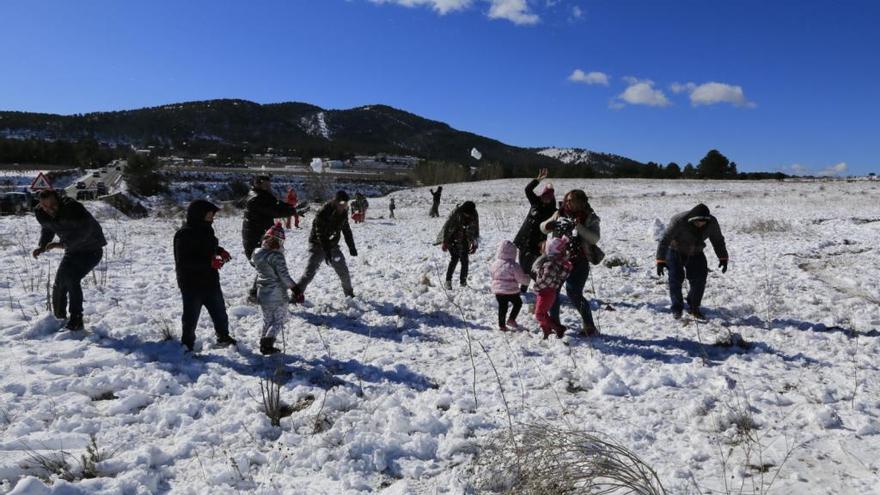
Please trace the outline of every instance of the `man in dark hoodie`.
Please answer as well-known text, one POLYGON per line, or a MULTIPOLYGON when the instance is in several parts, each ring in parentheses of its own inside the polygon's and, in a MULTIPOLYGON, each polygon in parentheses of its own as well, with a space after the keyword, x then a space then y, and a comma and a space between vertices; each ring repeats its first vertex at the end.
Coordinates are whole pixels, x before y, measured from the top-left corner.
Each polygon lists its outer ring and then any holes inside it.
POLYGON ((309 240, 309 256, 306 268, 293 290, 293 302, 302 302, 306 288, 315 275, 322 261, 333 267, 339 277, 343 287, 344 294, 348 297, 354 296, 350 275, 344 256, 339 247, 340 237, 344 237, 351 256, 358 256, 348 218, 348 206, 349 196, 345 191, 339 190, 333 199, 324 204, 317 214, 313 222, 309 240))
MULTIPOLYGON (((247 259, 251 259, 253 252, 260 244, 265 233, 275 222, 275 218, 286 218, 298 213, 297 208, 275 197, 272 192, 270 175, 259 175, 255 177, 253 187, 247 196, 242 227, 242 235, 244 251, 247 259)), ((256 279, 248 293, 248 301, 256 303, 256 279)))
POLYGON ((237 343, 229 334, 227 314, 218 272, 223 265, 231 259, 230 254, 220 246, 212 227, 215 214, 218 210, 217 206, 206 200, 195 200, 188 206, 186 220, 183 226, 175 233, 173 246, 176 274, 183 302, 182 329, 181 341, 188 351, 192 351, 195 341, 195 331, 202 307, 206 308, 213 322, 218 346, 224 347, 237 343))
POLYGON ((71 198, 61 198, 56 190, 44 190, 39 195, 39 204, 35 211, 35 216, 41 227, 41 234, 37 248, 31 253, 35 259, 43 253, 61 247, 65 252, 59 265, 52 291, 52 303, 54 316, 59 319, 67 318, 67 305, 69 296, 69 319, 64 327, 73 331, 83 330, 83 297, 81 281, 101 260, 106 242, 101 226, 82 204, 71 198), (51 243, 56 234, 60 241, 51 243))
POLYGON ((671 301, 671 310, 675 319, 681 318, 684 305, 682 298, 682 283, 686 277, 690 286, 687 298, 688 313, 697 319, 705 319, 700 307, 708 274, 708 265, 704 252, 705 240, 709 239, 718 258, 722 273, 726 273, 728 264, 728 255, 723 236, 716 218, 710 214, 709 208, 703 204, 699 204, 689 211, 680 213, 672 218, 658 245, 656 256, 657 273, 660 277, 668 267, 669 288, 671 301))
POLYGON ((479 228, 479 216, 474 202, 466 201, 454 209, 444 224, 435 241, 435 245, 441 245, 441 250, 450 254, 450 260, 446 274, 445 287, 448 291, 452 289, 452 280, 457 263, 461 262, 460 281, 460 287, 467 287, 467 280, 469 265, 469 255, 476 253, 480 239, 479 228))
MULTIPOLYGON (((519 263, 524 272, 530 274, 535 260, 542 255, 541 246, 547 236, 541 230, 541 223, 548 219, 556 212, 555 197, 553 186, 548 183, 543 189, 540 196, 536 195, 534 191, 540 181, 547 177, 549 171, 545 168, 540 170, 539 175, 525 186, 525 193, 530 205, 530 209, 519 230, 513 242, 519 250, 519 263)), ((527 291, 527 286, 521 286, 521 292, 527 291)))

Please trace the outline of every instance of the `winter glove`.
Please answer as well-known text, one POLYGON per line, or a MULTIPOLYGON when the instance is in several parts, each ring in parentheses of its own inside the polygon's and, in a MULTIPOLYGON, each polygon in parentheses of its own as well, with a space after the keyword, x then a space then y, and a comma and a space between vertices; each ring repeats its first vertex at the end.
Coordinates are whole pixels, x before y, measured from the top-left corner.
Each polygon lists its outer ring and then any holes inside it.
POLYGON ((476 252, 477 248, 477 243, 473 242, 471 244, 470 242, 469 254, 473 254, 476 252))
POLYGON ((443 252, 447 252, 448 250, 448 244, 445 242, 443 242, 441 248, 443 252))
POLYGON ((358 254, 358 252, 356 248, 355 247, 351 247, 349 250, 351 256, 356 257, 358 254))
POLYGON ((718 267, 722 269, 721 270, 722 274, 726 273, 728 266, 728 260, 726 259, 719 259, 719 262, 718 267))
POLYGON ((667 267, 665 261, 661 260, 657 260, 656 264, 657 276, 662 277, 667 267))
POLYGON ((218 255, 212 259, 211 263, 211 267, 215 270, 220 270, 224 264, 224 262, 222 258, 218 255))
POLYGON ((231 260, 231 255, 226 250, 221 247, 222 248, 218 248, 218 254, 224 263, 225 263, 231 260))

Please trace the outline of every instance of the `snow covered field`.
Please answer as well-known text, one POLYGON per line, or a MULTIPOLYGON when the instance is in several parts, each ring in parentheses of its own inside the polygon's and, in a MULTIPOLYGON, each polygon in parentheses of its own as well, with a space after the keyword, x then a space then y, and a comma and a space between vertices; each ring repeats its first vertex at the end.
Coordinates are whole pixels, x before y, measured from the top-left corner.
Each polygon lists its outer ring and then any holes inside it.
MULTIPOLYGON (((2 217, 0 228, 0 493, 361 493, 469 493, 471 458, 488 439, 506 433, 508 421, 502 389, 515 426, 545 421, 601 433, 635 452, 655 470, 669 493, 752 492, 772 482, 771 493, 880 494, 880 384, 877 379, 880 344, 880 205, 878 183, 783 183, 614 180, 553 180, 558 192, 583 187, 602 220, 602 248, 617 267, 596 266, 588 283, 602 337, 541 340, 534 320, 524 313, 519 320, 532 331, 504 334, 496 330, 496 303, 489 289, 488 268, 500 240, 512 239, 528 208, 523 192, 527 179, 446 185, 440 219, 427 218, 431 198, 426 188, 394 192, 398 219, 387 220, 387 198, 371 198, 368 222, 352 226, 360 256, 349 261, 357 296, 346 302, 333 270, 324 266, 306 293, 307 305, 291 307, 284 358, 264 359, 257 351, 261 320, 258 308, 243 303, 254 272, 241 253, 240 212, 222 211, 214 223, 219 240, 236 257, 220 272, 237 349, 214 349, 210 319, 202 313, 195 358, 185 357, 178 343, 161 340, 163 326, 179 337, 180 306, 170 243, 179 218, 128 220, 101 206, 92 206, 108 238, 104 261, 85 286, 86 337, 60 332, 45 310, 47 273, 56 269, 61 252, 30 258, 40 230, 34 217, 2 217), (683 324, 670 318, 665 284, 654 271, 654 224, 704 201, 720 221, 731 256, 730 271, 710 273, 704 305, 709 322, 683 324), (431 244, 453 202, 474 199, 480 213, 482 244, 471 262, 470 287, 446 294, 439 283, 448 257, 431 244), (99 449, 113 454, 96 466, 97 478, 44 486, 28 457, 67 454, 75 475, 92 434, 99 449), (260 409, 260 380, 280 370, 281 399, 294 410, 274 428, 260 409), (740 335, 749 348, 714 345, 732 334, 740 335), (465 333, 473 339, 474 372, 465 333)), ((303 270, 310 214, 301 229, 288 233, 286 256, 295 277, 303 270)), ((563 323, 578 329, 577 313, 563 305, 563 323)), ((717 265, 710 246, 706 252, 712 269, 717 265)))

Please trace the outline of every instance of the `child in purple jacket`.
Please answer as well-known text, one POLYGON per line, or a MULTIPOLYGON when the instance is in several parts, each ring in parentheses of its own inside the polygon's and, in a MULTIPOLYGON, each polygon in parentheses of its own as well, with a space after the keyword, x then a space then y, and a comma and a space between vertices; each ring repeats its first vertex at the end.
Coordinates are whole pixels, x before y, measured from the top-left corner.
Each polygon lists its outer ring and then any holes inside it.
POLYGON ((499 305, 498 314, 499 330, 505 331, 509 329, 516 330, 523 329, 516 323, 516 318, 522 306, 522 301, 520 295, 520 286, 529 284, 530 278, 522 269, 516 260, 517 254, 517 248, 512 242, 505 240, 500 245, 496 255, 496 259, 490 267, 491 286, 499 305), (508 304, 513 305, 509 318, 507 318, 508 304))

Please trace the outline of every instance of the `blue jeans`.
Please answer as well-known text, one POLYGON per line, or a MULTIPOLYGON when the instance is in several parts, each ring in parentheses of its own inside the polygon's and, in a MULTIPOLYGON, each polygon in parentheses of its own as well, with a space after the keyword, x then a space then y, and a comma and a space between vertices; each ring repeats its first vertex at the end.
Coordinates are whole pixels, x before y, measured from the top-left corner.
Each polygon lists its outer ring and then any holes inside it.
POLYGON ((689 256, 684 255, 670 248, 667 252, 666 259, 671 306, 673 312, 682 311, 684 307, 684 302, 682 298, 682 285, 685 278, 688 280, 689 286, 687 301, 689 308, 699 310, 705 288, 708 272, 707 260, 703 252, 689 256))
POLYGON ((182 326, 182 333, 181 342, 191 351, 195 342, 195 331, 200 315, 202 307, 206 308, 213 321, 215 332, 218 337, 228 335, 228 318, 222 291, 219 285, 213 288, 203 289, 181 289, 183 305, 182 326))
POLYGON ((103 253, 102 249, 95 250, 97 251, 65 253, 59 265, 52 291, 52 298, 53 312, 56 317, 65 317, 69 296, 69 314, 81 316, 83 312, 83 295, 81 285, 81 281, 101 260, 103 253))
MULTIPOLYGON (((584 328, 589 327, 595 328, 589 301, 583 295, 584 288, 589 276, 590 266, 588 260, 584 258, 578 258, 573 263, 573 268, 565 283, 566 293, 569 300, 581 316, 584 328)), ((560 310, 560 290, 558 290, 556 299, 552 307, 549 312, 551 319, 558 322, 560 310)))

